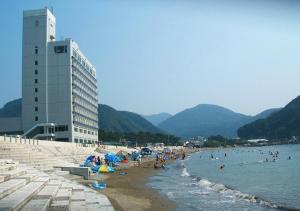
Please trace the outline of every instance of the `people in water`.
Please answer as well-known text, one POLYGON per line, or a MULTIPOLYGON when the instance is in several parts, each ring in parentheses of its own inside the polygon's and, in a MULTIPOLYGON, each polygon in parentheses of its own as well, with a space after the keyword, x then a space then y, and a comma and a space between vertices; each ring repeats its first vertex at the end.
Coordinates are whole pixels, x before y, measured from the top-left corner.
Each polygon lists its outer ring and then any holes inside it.
POLYGON ((186 156, 185 152, 183 150, 182 156, 182 160, 184 160, 186 156))
POLYGON ((220 170, 224 169, 225 165, 224 164, 220 166, 220 170))
POLYGON ((215 158, 214 157, 212 153, 211 155, 211 159, 215 158))
POLYGON ((226 152, 225 154, 225 158, 227 156, 226 152))
POLYGON ((289 155, 288 160, 291 160, 291 156, 290 157, 289 155))

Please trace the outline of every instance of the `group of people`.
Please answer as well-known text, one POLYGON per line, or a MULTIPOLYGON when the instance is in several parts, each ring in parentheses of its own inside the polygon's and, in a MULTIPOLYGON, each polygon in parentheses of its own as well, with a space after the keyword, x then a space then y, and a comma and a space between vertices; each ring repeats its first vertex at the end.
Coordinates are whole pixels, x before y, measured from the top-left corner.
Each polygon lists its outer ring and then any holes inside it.
POLYGON ((86 161, 85 165, 88 166, 92 167, 93 166, 99 166, 103 164, 107 164, 108 166, 108 160, 104 159, 101 159, 100 156, 99 156, 92 155, 90 156, 86 159, 86 161))

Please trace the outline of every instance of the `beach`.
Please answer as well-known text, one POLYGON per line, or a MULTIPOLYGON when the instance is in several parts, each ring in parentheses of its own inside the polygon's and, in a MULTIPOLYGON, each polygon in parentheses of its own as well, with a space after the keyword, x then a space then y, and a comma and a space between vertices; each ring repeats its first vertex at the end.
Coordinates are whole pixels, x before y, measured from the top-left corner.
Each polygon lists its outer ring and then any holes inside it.
POLYGON ((121 175, 117 172, 110 174, 105 180, 106 185, 107 183, 107 188, 101 192, 107 196, 110 200, 113 206, 117 210, 151 210, 155 211, 162 210, 175 210, 175 203, 166 197, 161 194, 156 190, 146 186, 147 181, 149 177, 157 173, 157 171, 162 171, 161 169, 157 170, 153 168, 153 161, 148 161, 142 163, 140 167, 134 167, 126 168, 120 171, 125 173, 125 175, 121 175))

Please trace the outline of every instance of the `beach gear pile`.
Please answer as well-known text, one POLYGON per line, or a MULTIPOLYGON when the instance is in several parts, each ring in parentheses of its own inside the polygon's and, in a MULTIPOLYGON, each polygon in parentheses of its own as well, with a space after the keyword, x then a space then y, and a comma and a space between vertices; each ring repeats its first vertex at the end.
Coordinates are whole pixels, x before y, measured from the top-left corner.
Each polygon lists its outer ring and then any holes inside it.
MULTIPOLYGON (((114 169, 110 166, 105 165, 107 164, 103 164, 97 163, 96 165, 93 161, 93 159, 96 157, 92 155, 91 155, 87 157, 84 163, 79 166, 84 167, 90 167, 93 173, 101 172, 99 173, 110 173, 114 172, 114 169)), ((111 161, 116 162, 119 160, 117 160, 111 155, 107 158, 111 161)))

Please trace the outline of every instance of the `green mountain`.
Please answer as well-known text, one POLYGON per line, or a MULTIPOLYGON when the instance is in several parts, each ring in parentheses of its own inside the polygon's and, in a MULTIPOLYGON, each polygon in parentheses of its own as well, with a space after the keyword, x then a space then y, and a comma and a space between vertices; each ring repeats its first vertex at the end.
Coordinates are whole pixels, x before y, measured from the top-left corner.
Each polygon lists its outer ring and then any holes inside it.
MULTIPOLYGON (((145 119, 139 115, 131 112, 123 111, 118 111, 106 105, 98 105, 99 121, 99 128, 105 131, 116 132, 143 132, 158 133, 162 133, 162 131, 153 125, 145 119)), ((9 102, 4 105, 0 110, 0 118, 9 117, 21 117, 22 104, 21 103, 21 98, 9 102)))
POLYGON ((290 138, 293 136, 300 136, 300 96, 299 96, 293 100, 289 103, 283 108, 273 113, 265 119, 261 119, 257 120, 238 129, 238 133, 239 137, 247 139, 257 138, 278 139, 290 138))
POLYGON ((275 112, 279 111, 281 108, 270 108, 272 109, 268 109, 260 113, 255 116, 254 116, 252 121, 259 120, 257 119, 262 119, 266 118, 275 112))
POLYGON ((15 100, 13 100, 5 104, 0 110, 0 118, 11 117, 21 117, 21 98, 15 100))
POLYGON ((102 104, 98 106, 98 111, 100 119, 99 124, 100 129, 105 130, 103 131, 118 132, 135 132, 133 133, 139 132, 162 133, 162 131, 153 125, 148 121, 139 115, 135 113, 124 111, 118 111, 113 108, 102 104))
POLYGON ((201 136, 208 137, 214 135, 220 135, 231 138, 238 137, 236 132, 239 127, 251 121, 253 117, 234 112, 226 108, 220 106, 207 104, 201 104, 197 106, 183 111, 178 113, 165 121, 159 124, 159 128, 177 136, 184 137, 192 137, 201 136))
POLYGON ((143 117, 154 125, 157 126, 162 122, 166 120, 172 116, 171 114, 167 113, 158 113, 160 114, 144 115, 143 116, 143 117))

